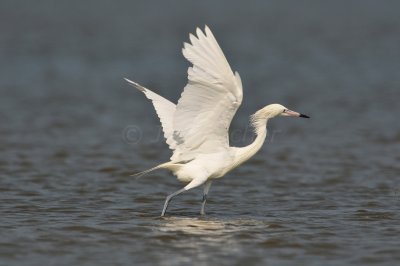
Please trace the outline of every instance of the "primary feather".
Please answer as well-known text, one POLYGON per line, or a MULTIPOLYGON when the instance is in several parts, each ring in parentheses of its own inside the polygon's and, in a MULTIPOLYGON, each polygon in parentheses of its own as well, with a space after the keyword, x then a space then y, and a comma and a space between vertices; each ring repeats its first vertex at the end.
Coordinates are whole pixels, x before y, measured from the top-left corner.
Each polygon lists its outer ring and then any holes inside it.
POLYGON ((206 26, 205 31, 205 35, 198 27, 197 32, 197 39, 194 35, 190 35, 191 44, 185 43, 183 50, 183 55, 194 65, 188 69, 188 82, 177 104, 173 120, 174 138, 177 143, 177 145, 171 160, 187 160, 195 158, 198 153, 209 153, 229 147, 229 141, 228 132, 231 121, 242 101, 242 85, 240 79, 239 74, 234 75, 220 47, 208 27, 206 26))
POLYGON ((173 117, 176 107, 176 105, 163 97, 157 94, 135 82, 125 78, 125 80, 145 94, 147 98, 151 100, 159 118, 161 122, 165 138, 166 138, 166 142, 169 146, 170 149, 174 150, 176 147, 176 142, 173 137, 173 117))

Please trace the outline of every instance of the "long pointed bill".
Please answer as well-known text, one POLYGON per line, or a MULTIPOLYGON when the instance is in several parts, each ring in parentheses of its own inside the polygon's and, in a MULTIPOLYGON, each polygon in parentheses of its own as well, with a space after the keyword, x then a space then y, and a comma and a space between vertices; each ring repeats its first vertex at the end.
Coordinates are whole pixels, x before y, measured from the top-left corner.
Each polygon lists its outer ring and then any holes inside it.
POLYGON ((307 118, 311 118, 308 116, 303 114, 290 110, 286 110, 284 113, 288 116, 298 117, 307 118))

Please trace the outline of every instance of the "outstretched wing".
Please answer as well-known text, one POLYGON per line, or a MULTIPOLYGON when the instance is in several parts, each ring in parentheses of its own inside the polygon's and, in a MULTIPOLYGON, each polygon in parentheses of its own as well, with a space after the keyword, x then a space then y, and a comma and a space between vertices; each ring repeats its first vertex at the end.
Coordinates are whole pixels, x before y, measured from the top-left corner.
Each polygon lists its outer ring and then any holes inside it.
POLYGON ((172 151, 176 146, 176 142, 173 137, 173 117, 176 107, 176 105, 163 97, 157 94, 135 82, 125 78, 126 81, 136 88, 144 93, 147 98, 151 100, 159 118, 160 118, 161 123, 166 141, 172 151))
POLYGON ((173 138, 176 143, 175 150, 171 160, 189 160, 201 153, 211 153, 229 147, 229 139, 228 132, 231 121, 242 101, 242 86, 239 74, 233 73, 221 49, 209 28, 206 25, 204 33, 197 27, 197 39, 194 35, 190 34, 190 38, 191 44, 185 43, 183 50, 184 57, 194 65, 188 69, 188 82, 177 104, 173 119, 173 138))

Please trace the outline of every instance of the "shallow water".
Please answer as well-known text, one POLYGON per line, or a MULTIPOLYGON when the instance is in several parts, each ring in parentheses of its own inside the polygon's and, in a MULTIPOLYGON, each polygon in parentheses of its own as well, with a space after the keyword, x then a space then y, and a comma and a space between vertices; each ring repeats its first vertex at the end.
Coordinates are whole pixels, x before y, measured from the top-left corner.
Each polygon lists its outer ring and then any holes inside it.
POLYGON ((155 5, 121 1, 111 5, 108 1, 56 3, 43 1, 32 4, 2 1, 0 5, 1 28, 0 61, 0 265, 244 265, 397 265, 400 261, 400 180, 400 145, 399 100, 400 15, 398 2, 350 1, 303 5, 283 1, 225 2, 202 1, 198 3, 162 2, 155 5), (182 187, 168 172, 159 171, 137 180, 128 176, 168 159, 170 154, 162 138, 157 118, 150 103, 140 94, 123 82, 122 76, 136 80, 175 101, 184 87, 187 64, 180 54, 181 45, 196 26, 205 24, 212 28, 234 69, 240 72, 244 86, 244 100, 231 128, 231 143, 240 146, 248 144, 253 136, 247 125, 248 116, 263 105, 277 102, 308 115, 313 119, 275 119, 268 125, 269 135, 263 148, 252 160, 212 185, 205 217, 199 217, 201 190, 195 189, 179 196, 172 202, 165 218, 159 217, 165 196, 182 187))

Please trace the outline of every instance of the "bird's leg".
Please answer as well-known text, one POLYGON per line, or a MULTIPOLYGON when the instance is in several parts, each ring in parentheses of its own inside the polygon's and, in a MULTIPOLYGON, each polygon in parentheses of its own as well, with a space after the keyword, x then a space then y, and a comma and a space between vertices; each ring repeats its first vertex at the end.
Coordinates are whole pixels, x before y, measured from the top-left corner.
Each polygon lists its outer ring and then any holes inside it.
POLYGON ((212 181, 210 180, 209 180, 205 183, 204 187, 203 196, 202 202, 200 215, 205 215, 205 206, 207 198, 208 193, 211 186, 212 181))
POLYGON ((201 176, 203 177, 198 177, 194 179, 188 184, 183 188, 167 196, 164 206, 163 211, 162 209, 161 217, 164 216, 167 209, 168 205, 172 198, 179 194, 183 192, 201 185, 207 180, 207 177, 205 176, 201 176))
POLYGON ((167 196, 165 202, 161 215, 161 217, 164 216, 167 209, 168 205, 172 198, 181 193, 187 190, 186 188, 183 188, 167 196))

